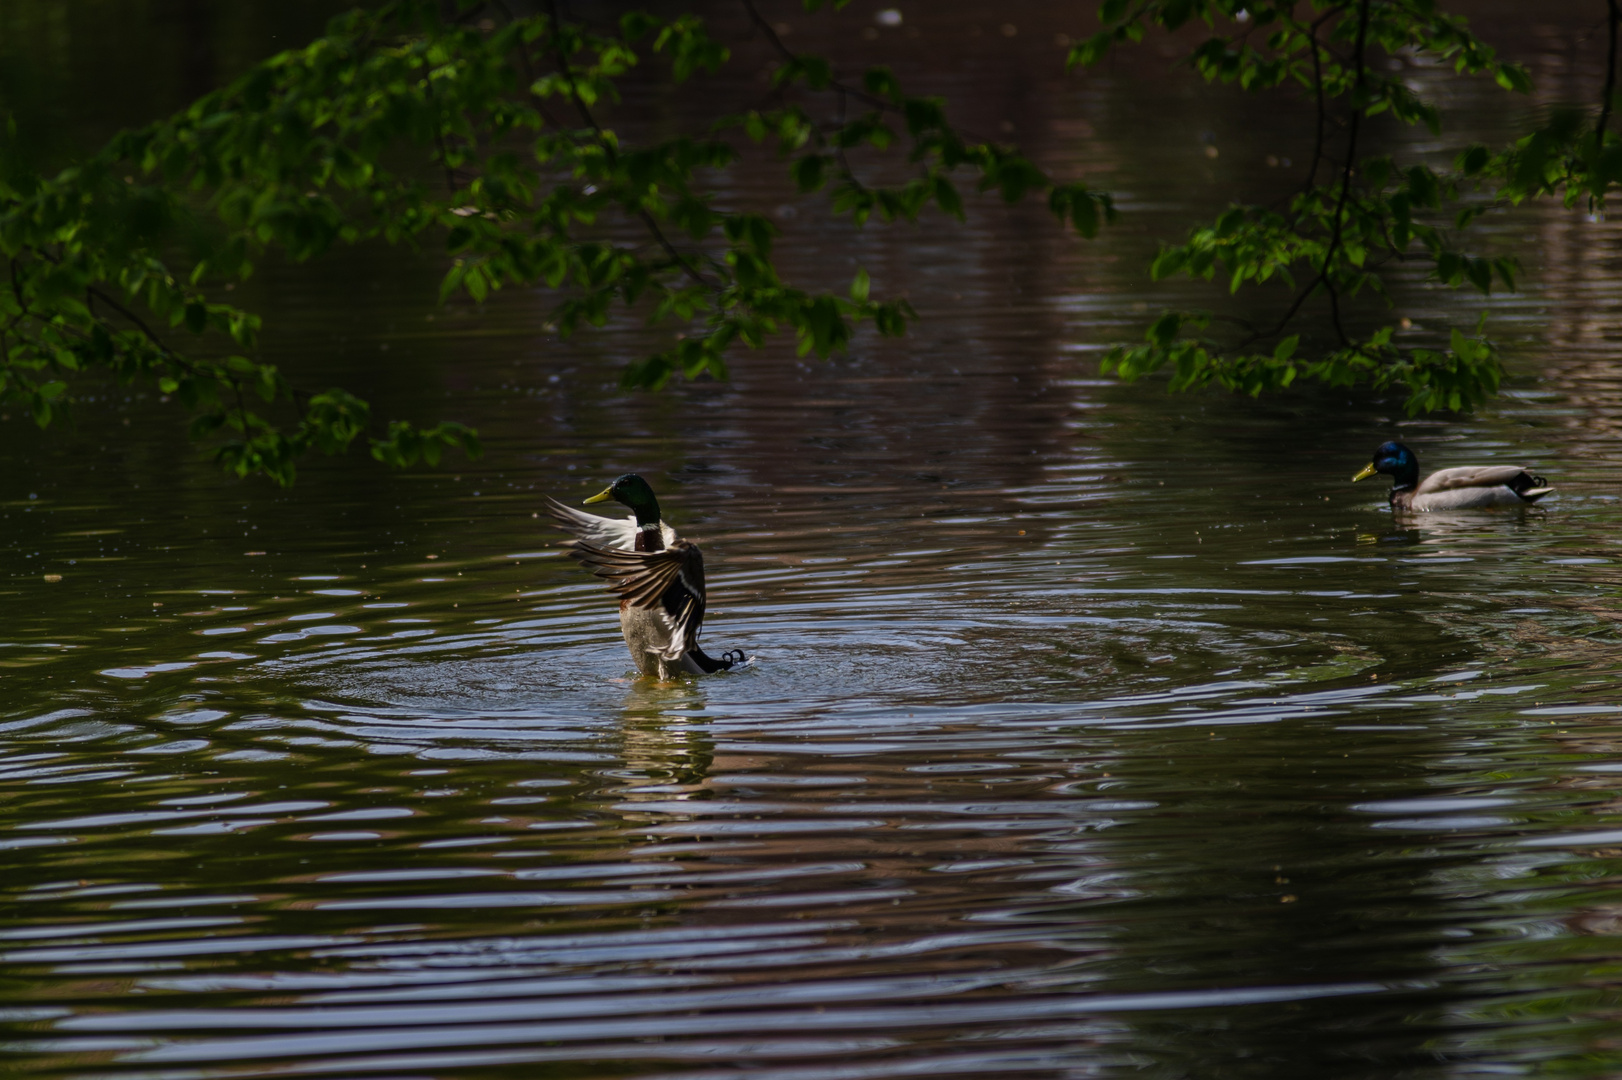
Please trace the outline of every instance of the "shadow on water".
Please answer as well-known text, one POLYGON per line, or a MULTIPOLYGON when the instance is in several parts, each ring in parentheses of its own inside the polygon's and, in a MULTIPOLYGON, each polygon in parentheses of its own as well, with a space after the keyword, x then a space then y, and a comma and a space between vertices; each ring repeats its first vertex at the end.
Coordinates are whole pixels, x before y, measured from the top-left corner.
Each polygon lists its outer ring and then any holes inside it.
MULTIPOLYGON (((1258 403, 1100 381, 1090 356, 1178 297, 1141 280, 1162 216, 1194 219, 1187 181, 1282 183, 1266 164, 1303 118, 1257 127, 1237 97, 1164 74, 1153 52, 1086 79, 1060 80, 1052 12, 1009 8, 1016 35, 950 4, 862 45, 808 20, 806 46, 839 45, 961 103, 975 126, 1010 124, 1039 155, 1121 193, 1128 221, 1093 245, 1062 240, 1040 212, 979 207, 963 231, 824 228, 751 165, 730 194, 776 215, 799 276, 847 277, 855 257, 925 311, 915 335, 819 365, 771 352, 738 361, 736 381, 626 398, 613 386, 639 331, 559 346, 543 335, 544 297, 508 293, 482 310, 432 307, 436 267, 367 248, 302 268, 268 266, 251 284, 277 361, 376 392, 381 411, 475 421, 490 454, 434 473, 381 474, 351 462, 313 462, 294 495, 226 483, 183 442, 155 401, 116 393, 85 403, 80 431, 44 437, 0 416, 4 704, 0 740, 0 1038, 19 1077, 417 1076, 862 1078, 924 1075, 1431 1078, 1504 1073, 1603 1076, 1622 1070, 1616 1018, 1621 853, 1617 502, 1622 423, 1609 332, 1618 314, 1613 229, 1542 211, 1521 219, 1543 260, 1501 323, 1523 366, 1501 403, 1477 416, 1405 421, 1382 402, 1316 390, 1258 403), (677 527, 703 542, 713 590, 705 644, 754 654, 749 667, 689 685, 635 680, 607 595, 562 557, 538 515, 541 494, 579 498, 627 468, 649 475, 677 527), (1382 491, 1346 481, 1376 443, 1396 434, 1436 467, 1499 458, 1535 464, 1560 491, 1527 513, 1392 516, 1382 491)), ((45 67, 97 68, 88 87, 118 75, 115 39, 152 40, 175 79, 114 104, 148 115, 307 30, 321 5, 175 5, 176 34, 17 5, 4 92, 56 121, 44 159, 125 120, 45 67), (15 54, 33 19, 56 27, 39 56, 15 54)), ((1557 83, 1597 81, 1580 27, 1551 21, 1514 46, 1557 83)), ((1506 120, 1485 90, 1457 90, 1454 129, 1492 142, 1506 120)), ((671 120, 679 103, 632 99, 636 117, 671 120)), ((1422 318, 1457 315, 1425 294, 1422 318)))

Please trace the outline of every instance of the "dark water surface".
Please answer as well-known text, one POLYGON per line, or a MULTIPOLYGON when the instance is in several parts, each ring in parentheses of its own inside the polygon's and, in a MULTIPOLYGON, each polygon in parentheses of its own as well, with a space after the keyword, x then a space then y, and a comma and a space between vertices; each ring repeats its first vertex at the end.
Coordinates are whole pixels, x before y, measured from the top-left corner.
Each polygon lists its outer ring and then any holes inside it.
MULTIPOLYGON (((1119 192, 1128 222, 1092 245, 1058 237, 1042 211, 978 207, 971 226, 849 232, 742 169, 736 198, 776 207, 797 274, 837 282, 859 260, 927 315, 912 337, 827 364, 795 362, 784 347, 737 359, 735 382, 625 398, 613 381, 644 340, 633 331, 559 347, 544 334, 545 297, 505 294, 483 311, 434 308, 435 266, 368 249, 308 267, 268 267, 244 290, 268 318, 267 348, 295 371, 372 390, 382 413, 478 423, 490 452, 434 472, 386 474, 359 459, 312 463, 292 494, 221 480, 153 400, 119 390, 82 405, 78 431, 42 437, 14 414, 1 421, 0 1050, 8 1076, 901 1078, 1622 1076, 1622 564, 1622 385, 1614 361, 1622 280, 1618 229, 1547 209, 1504 226, 1528 254, 1529 285, 1494 316, 1520 372, 1499 404, 1473 417, 1403 421, 1393 402, 1309 392, 1260 403, 1099 380, 1094 350, 1186 293, 1145 282, 1146 255, 1200 212, 1240 180, 1268 190, 1267 154, 1300 153, 1301 115, 1247 112, 1237 95, 1165 76, 1154 52, 1091 79, 1062 80, 1052 15, 1010 4, 997 20, 940 7, 869 43, 870 7, 843 16, 849 52, 937 82, 977 125, 1008 124, 1045 158, 1119 192), (713 595, 706 642, 757 656, 746 670, 677 686, 634 680, 608 597, 559 552, 537 516, 542 492, 577 500, 629 468, 650 477, 677 527, 705 543, 713 595), (1535 464, 1560 490, 1535 511, 1392 519, 1379 486, 1346 483, 1377 442, 1395 435, 1435 467, 1500 459, 1535 464)), ((5 48, 12 72, 82 70, 116 84, 108 41, 149 40, 165 76, 139 101, 36 91, 38 107, 89 139, 116 109, 157 112, 272 47, 310 12, 288 6, 120 5, 63 29, 42 3, 19 5, 5 48), (169 58, 180 25, 213 49, 169 58)), ((1584 14, 1512 38, 1555 97, 1591 88, 1596 57, 1584 14)), ((1455 129, 1494 139, 1507 130, 1495 90, 1446 86, 1455 129)), ((1425 295, 1417 322, 1471 319, 1474 300, 1425 295)))

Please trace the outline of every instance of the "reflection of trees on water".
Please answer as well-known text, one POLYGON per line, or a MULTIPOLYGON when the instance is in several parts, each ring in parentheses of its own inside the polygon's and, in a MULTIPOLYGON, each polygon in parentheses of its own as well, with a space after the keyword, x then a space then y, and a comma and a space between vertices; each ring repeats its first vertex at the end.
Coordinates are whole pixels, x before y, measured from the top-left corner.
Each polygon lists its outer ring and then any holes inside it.
MULTIPOLYGON (((1173 1074, 1220 1078, 1265 1075, 1351 1076, 1378 1031, 1382 1062, 1417 1057, 1428 1034, 1400 1020, 1415 1004, 1358 993, 1351 988, 1432 979, 1438 970, 1431 951, 1443 928, 1462 916, 1433 894, 1433 867, 1426 861, 1402 857, 1411 837, 1375 827, 1375 819, 1348 809, 1371 798, 1401 799, 1424 795, 1429 761, 1448 751, 1447 737, 1433 731, 1395 728, 1375 736, 1279 704, 1280 717, 1271 723, 1175 727, 1116 736, 1115 781, 1100 798, 1154 797, 1158 806, 1121 815, 1119 826, 1090 834, 1091 862, 1115 868, 1116 900, 1077 908, 1075 916, 1096 926, 1109 952, 1097 992, 1184 990, 1220 991, 1244 987, 1345 987, 1346 991, 1317 999, 1239 1007, 1127 1014, 1134 1042, 1173 1074)), ((1334 701, 1315 697, 1333 716, 1334 701)))
MULTIPOLYGON (((1622 436, 1622 372, 1616 363, 1617 341, 1622 335, 1622 305, 1614 285, 1622 269, 1622 234, 1615 223, 1594 218, 1583 204, 1568 208, 1546 201, 1512 211, 1509 222, 1498 227, 1506 248, 1518 248, 1526 266, 1523 296, 1499 300, 1493 324, 1499 336, 1523 338, 1514 366, 1538 375, 1538 392, 1561 398, 1562 410, 1540 410, 1542 422, 1558 429, 1568 468, 1583 469, 1592 479, 1610 479, 1611 475, 1593 476, 1594 464, 1614 459, 1616 443, 1622 436)), ((1558 21, 1539 22, 1527 31, 1518 47, 1531 52, 1538 108, 1546 109, 1593 101, 1604 76, 1604 22, 1571 9, 1558 21)))
POLYGON ((801 980, 974 979, 977 987, 945 1002, 1050 1002, 1063 996, 1210 991, 1211 1002, 1199 1010, 1121 1012, 1084 1021, 1090 1038, 1071 1046, 1083 1020, 1032 1030, 1016 1021, 986 1019, 950 1031, 930 1026, 905 1033, 913 1050, 940 1049, 1017 1026, 1022 1039, 1068 1061, 1121 1045, 1166 1069, 1200 1062, 1200 1076, 1256 1075, 1257 1055, 1330 1071, 1357 1059, 1376 1030, 1383 1061, 1418 1054, 1429 1031, 1402 1019, 1424 1009, 1408 998, 1345 993, 1314 1001, 1223 1007, 1222 990, 1338 986, 1434 978, 1441 929, 1468 920, 1451 900, 1435 898, 1435 863, 1403 856, 1412 839, 1346 807, 1372 797, 1411 798, 1425 795, 1429 763, 1449 751, 1445 735, 1414 728, 1371 735, 1306 720, 1296 741, 1282 740, 1275 724, 1147 729, 1075 728, 1063 748, 1034 740, 1024 761, 969 747, 823 758, 714 747, 704 793, 689 817, 669 805, 695 797, 693 763, 710 749, 688 711, 645 700, 629 711, 619 800, 664 803, 639 821, 649 833, 626 854, 648 845, 681 862, 680 879, 694 895, 666 913, 693 927, 804 920, 812 937, 780 955, 703 968, 747 982, 783 963, 801 980))
POLYGON ((1599 462, 1614 458, 1618 441, 1622 436, 1622 372, 1617 363, 1617 341, 1622 335, 1622 305, 1614 284, 1622 268, 1622 233, 1615 225, 1588 221, 1580 207, 1565 211, 1553 206, 1540 208, 1539 291, 1547 309, 1530 328, 1537 343, 1544 346, 1531 361, 1540 376, 1538 389, 1560 395, 1566 408, 1548 421, 1562 430, 1561 443, 1574 458, 1599 462))
MULTIPOLYGON (((1561 443, 1574 458, 1601 461, 1614 457, 1616 441, 1622 436, 1622 374, 1615 360, 1622 309, 1614 283, 1622 268, 1622 232, 1615 224, 1594 219, 1583 205, 1566 209, 1549 202, 1520 212, 1520 216, 1534 224, 1537 242, 1525 253, 1539 308, 1523 313, 1515 326, 1532 338, 1526 363, 1539 374, 1540 390, 1560 395, 1567 408, 1548 419, 1563 431, 1561 443)), ((1599 27, 1583 21, 1570 24, 1538 26, 1535 36, 1540 47, 1538 92, 1539 104, 1551 107, 1586 100, 1603 77, 1599 27)))

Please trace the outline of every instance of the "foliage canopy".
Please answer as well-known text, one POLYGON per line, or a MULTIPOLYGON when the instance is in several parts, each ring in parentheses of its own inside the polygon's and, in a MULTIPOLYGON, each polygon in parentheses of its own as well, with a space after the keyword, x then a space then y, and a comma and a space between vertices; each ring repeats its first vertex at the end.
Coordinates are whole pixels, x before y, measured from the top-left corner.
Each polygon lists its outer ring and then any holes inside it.
MULTIPOLYGON (((666 330, 668 346, 627 370, 627 386, 660 387, 675 375, 725 377, 729 351, 792 332, 802 354, 840 351, 860 321, 899 335, 915 315, 904 299, 880 300, 864 269, 839 293, 803 289, 784 279, 773 260, 774 224, 718 199, 716 176, 738 163, 747 142, 774 150, 799 192, 826 192, 830 212, 858 222, 914 220, 929 207, 962 219, 964 185, 1014 201, 1040 195, 1061 224, 1088 238, 1117 216, 1110 195, 1052 176, 1015 149, 959 132, 939 99, 909 95, 885 67, 844 78, 829 59, 791 51, 750 0, 741 8, 775 53, 772 106, 718 114, 707 130, 636 143, 600 119, 635 66, 651 64, 678 86, 720 70, 732 54, 693 13, 666 20, 634 11, 606 29, 563 18, 552 4, 527 17, 469 0, 448 18, 435 0, 398 0, 339 18, 309 46, 279 54, 167 120, 119 134, 100 153, 52 177, 21 176, 0 184, 0 246, 10 279, 0 291, 0 400, 23 401, 43 427, 61 413, 76 380, 95 375, 148 382, 180 401, 228 471, 289 483, 304 452, 338 452, 364 436, 375 458, 394 465, 436 461, 448 447, 478 453, 476 433, 456 422, 374 424, 368 404, 339 387, 308 393, 253 354, 259 318, 219 299, 222 283, 245 277, 270 250, 301 261, 362 240, 443 247, 448 264, 440 293, 481 301, 500 288, 543 283, 559 297, 552 321, 562 335, 604 325, 616 308, 630 308, 666 330), (866 181, 850 161, 854 149, 904 156, 908 178, 890 186, 866 181), (204 224, 214 238, 205 255, 176 257, 173 231, 204 224)), ((1391 324, 1358 338, 1347 333, 1344 308, 1363 295, 1387 299, 1390 268, 1419 263, 1444 286, 1514 287, 1514 258, 1471 255, 1462 242, 1472 221, 1537 197, 1599 206, 1622 175, 1622 143, 1607 130, 1614 95, 1618 0, 1604 0, 1611 32, 1607 83, 1598 110, 1562 110, 1509 147, 1461 146, 1451 170, 1360 153, 1364 119, 1383 113, 1440 132, 1438 109, 1369 60, 1374 49, 1526 92, 1531 81, 1431 0, 1104 0, 1098 32, 1069 51, 1070 67, 1090 65, 1156 31, 1207 28, 1186 60, 1206 78, 1261 91, 1297 86, 1316 106, 1316 140, 1301 190, 1284 206, 1235 205, 1156 257, 1151 273, 1223 280, 1232 291, 1281 283, 1290 291, 1273 324, 1228 326, 1199 311, 1171 311, 1152 321, 1143 344, 1113 348, 1106 365, 1128 379, 1169 368, 1174 388, 1214 384, 1254 394, 1306 379, 1404 390, 1410 411, 1468 408, 1496 392, 1502 364, 1485 333, 1454 328, 1444 349, 1401 345, 1391 324), (1320 355, 1303 356, 1297 323, 1311 298, 1325 298, 1336 343, 1320 355)), ((844 0, 801 0, 806 10, 843 6, 844 0)))

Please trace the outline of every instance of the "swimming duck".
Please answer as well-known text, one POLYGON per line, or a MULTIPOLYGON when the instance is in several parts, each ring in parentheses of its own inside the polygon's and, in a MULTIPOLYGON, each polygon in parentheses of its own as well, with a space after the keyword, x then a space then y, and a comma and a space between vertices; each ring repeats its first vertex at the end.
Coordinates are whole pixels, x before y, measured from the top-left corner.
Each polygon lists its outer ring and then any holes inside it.
POLYGON ((632 509, 632 515, 620 520, 586 513, 549 498, 546 508, 561 527, 575 535, 568 553, 598 576, 607 579, 611 590, 619 595, 622 633, 640 672, 671 680, 679 673, 706 674, 729 669, 746 658, 742 651, 729 651, 716 658, 705 655, 698 640, 706 605, 706 591, 702 555, 696 544, 681 539, 661 518, 658 502, 649 484, 637 474, 625 474, 600 493, 583 501, 589 505, 613 499, 632 509))
POLYGON ((1389 441, 1377 448, 1370 463, 1352 478, 1354 483, 1378 473, 1390 474, 1394 479, 1389 502, 1394 509, 1424 511, 1487 508, 1531 504, 1554 490, 1543 478, 1515 465, 1447 468, 1433 473, 1420 482, 1417 458, 1413 451, 1401 443, 1389 441))

